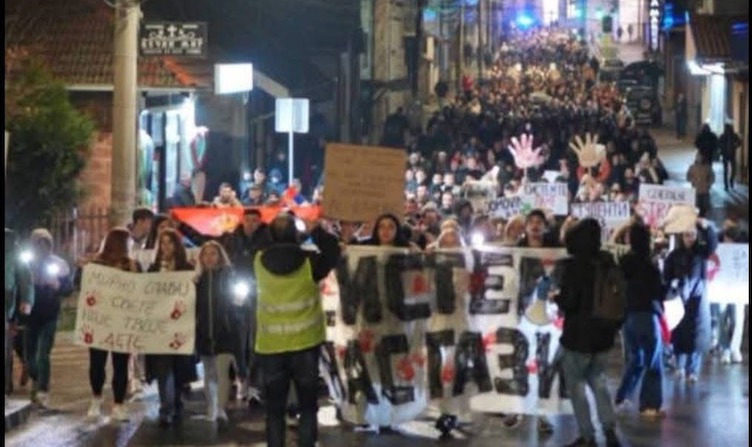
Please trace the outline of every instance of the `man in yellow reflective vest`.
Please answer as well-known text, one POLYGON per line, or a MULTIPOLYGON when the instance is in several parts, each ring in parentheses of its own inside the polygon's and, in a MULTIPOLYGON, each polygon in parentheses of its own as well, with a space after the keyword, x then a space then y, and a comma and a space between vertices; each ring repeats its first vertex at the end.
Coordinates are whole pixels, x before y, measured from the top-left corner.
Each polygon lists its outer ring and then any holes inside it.
POLYGON ((266 436, 269 447, 285 447, 286 411, 287 399, 291 381, 295 385, 300 413, 299 430, 299 447, 314 447, 317 440, 317 400, 320 350, 325 338, 325 319, 318 285, 339 262, 340 252, 337 238, 316 225, 311 231, 310 238, 316 249, 304 249, 301 243, 306 236, 302 222, 289 214, 281 214, 273 220, 268 229, 271 242, 270 246, 256 255, 254 261, 257 289, 257 328, 255 349, 261 370, 264 392, 267 397, 266 416, 266 436))

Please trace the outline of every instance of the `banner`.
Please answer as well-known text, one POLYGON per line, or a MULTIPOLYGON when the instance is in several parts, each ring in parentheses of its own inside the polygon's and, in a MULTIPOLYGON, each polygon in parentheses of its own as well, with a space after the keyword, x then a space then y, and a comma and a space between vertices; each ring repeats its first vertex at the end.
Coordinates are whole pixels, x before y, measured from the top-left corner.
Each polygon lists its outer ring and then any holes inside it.
POLYGON ((193 354, 195 338, 195 287, 193 281, 194 272, 146 273, 133 273, 94 264, 89 264, 84 267, 78 303, 74 343, 91 348, 123 353, 164 354, 193 354))
POLYGON ((556 215, 561 216, 565 216, 569 214, 568 198, 568 186, 564 183, 552 183, 541 182, 537 183, 528 183, 523 185, 521 193, 523 208, 535 209, 537 208, 551 211, 556 215))
POLYGON ((429 255, 401 249, 348 246, 344 260, 335 273, 322 283, 323 301, 327 319, 327 341, 323 365, 331 395, 347 421, 358 424, 391 425, 413 420, 434 404, 454 415, 466 410, 499 413, 557 414, 572 412, 563 382, 559 341, 563 324, 555 306, 546 299, 560 270, 557 262, 566 256, 562 249, 530 249, 485 247, 477 249, 439 251, 429 255))
POLYGON ((628 222, 631 216, 630 204, 627 202, 590 202, 588 203, 575 203, 571 204, 571 215, 579 219, 590 217, 598 220, 602 229, 602 241, 607 241, 613 232, 628 222))
POLYGON ((749 245, 736 243, 721 243, 709 261, 708 278, 708 296, 711 302, 724 303, 735 303, 741 305, 749 305, 749 245))
POLYGON ((638 214, 643 217, 646 223, 654 228, 660 226, 673 205, 684 205, 695 206, 695 193, 693 188, 689 187, 652 185, 641 184, 639 191, 639 200, 637 208, 638 214))
POLYGON ((323 200, 323 207, 326 217, 351 221, 372 222, 380 214, 389 212, 401 217, 404 213, 405 169, 408 157, 404 150, 387 148, 338 144, 327 144, 326 151, 324 176, 326 189, 323 200))
MULTIPOLYGON (((194 208, 173 208, 170 213, 173 218, 182 222, 204 235, 218 237, 225 233, 234 231, 241 221, 245 208, 237 207, 218 208, 214 207, 198 207, 194 208)), ((263 206, 261 207, 248 207, 259 210, 265 223, 269 223, 281 212, 288 209, 301 219, 312 221, 319 219, 320 215, 320 206, 303 206, 287 208, 275 206, 263 206)))

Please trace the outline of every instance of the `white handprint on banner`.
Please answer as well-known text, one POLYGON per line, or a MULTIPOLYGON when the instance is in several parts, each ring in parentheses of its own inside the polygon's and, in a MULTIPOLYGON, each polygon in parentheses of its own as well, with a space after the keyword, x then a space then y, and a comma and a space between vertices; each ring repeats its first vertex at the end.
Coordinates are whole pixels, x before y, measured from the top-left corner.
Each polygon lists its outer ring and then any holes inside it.
POLYGON ((584 141, 579 135, 575 136, 575 140, 568 145, 577 156, 580 165, 585 168, 590 168, 598 165, 605 158, 606 154, 605 146, 598 143, 598 138, 590 133, 586 133, 584 141))
POLYGON ((509 149, 514 157, 517 167, 525 171, 530 168, 536 167, 542 164, 544 160, 541 154, 542 147, 533 148, 533 136, 529 134, 522 134, 519 139, 515 137, 512 137, 509 149))

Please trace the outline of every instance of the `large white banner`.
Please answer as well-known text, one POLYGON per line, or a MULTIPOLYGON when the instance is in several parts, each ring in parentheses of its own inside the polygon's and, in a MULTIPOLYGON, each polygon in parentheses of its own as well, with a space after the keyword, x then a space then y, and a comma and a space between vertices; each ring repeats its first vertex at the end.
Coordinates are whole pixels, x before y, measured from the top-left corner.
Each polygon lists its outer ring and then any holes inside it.
POLYGON ((192 354, 194 350, 195 332, 195 289, 192 272, 146 273, 133 273, 94 264, 89 264, 84 267, 77 309, 75 343, 86 347, 124 353, 169 354, 192 354))
POLYGON ((559 342, 563 321, 547 298, 558 272, 557 261, 565 257, 565 251, 486 247, 481 249, 442 251, 428 255, 397 249, 349 246, 343 264, 322 285, 327 322, 327 346, 324 364, 331 394, 346 420, 359 424, 392 425, 415 419, 431 405, 437 405, 450 414, 464 414, 468 411, 503 413, 568 413, 572 411, 563 383, 559 342))
POLYGON ((677 205, 684 205, 695 206, 695 194, 694 189, 690 187, 640 184, 639 199, 637 210, 638 214, 643 217, 646 223, 652 227, 656 227, 662 224, 672 206, 677 205))
POLYGON ((749 304, 749 244, 721 243, 710 260, 708 272, 708 296, 711 302, 725 303, 749 304))

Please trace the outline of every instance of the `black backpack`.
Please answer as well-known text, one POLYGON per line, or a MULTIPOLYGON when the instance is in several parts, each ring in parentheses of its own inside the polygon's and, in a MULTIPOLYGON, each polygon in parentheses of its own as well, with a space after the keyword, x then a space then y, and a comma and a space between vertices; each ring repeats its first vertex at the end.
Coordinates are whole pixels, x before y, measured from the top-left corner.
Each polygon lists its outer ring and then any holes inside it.
POLYGON ((592 311, 592 317, 612 323, 619 328, 624 322, 626 315, 626 282, 621 270, 615 262, 607 262, 601 259, 597 259, 593 264, 595 273, 594 296, 592 311))

